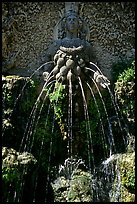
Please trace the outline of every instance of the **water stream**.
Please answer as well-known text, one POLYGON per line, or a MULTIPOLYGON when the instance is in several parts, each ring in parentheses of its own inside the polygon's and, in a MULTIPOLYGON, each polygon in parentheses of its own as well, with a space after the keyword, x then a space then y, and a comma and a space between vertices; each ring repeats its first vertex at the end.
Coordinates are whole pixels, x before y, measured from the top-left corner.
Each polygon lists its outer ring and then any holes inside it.
MULTIPOLYGON (((96 160, 94 149, 92 130, 92 125, 90 122, 92 119, 89 113, 88 106, 88 102, 86 98, 85 87, 84 83, 90 91, 90 95, 93 99, 96 109, 99 120, 101 131, 100 138, 103 149, 104 158, 107 158, 102 163, 103 167, 101 172, 104 172, 106 178, 105 183, 113 182, 109 180, 111 179, 110 174, 115 176, 117 180, 116 182, 117 184, 114 191, 109 191, 108 197, 112 197, 114 202, 120 201, 121 178, 120 177, 119 167, 115 165, 115 172, 114 167, 111 163, 113 155, 116 151, 114 137, 109 115, 102 95, 98 85, 92 77, 89 77, 95 86, 97 91, 95 94, 90 83, 83 81, 79 75, 77 82, 80 89, 81 101, 83 108, 84 114, 86 138, 87 142, 85 147, 87 148, 88 166, 86 167, 94 176, 97 173, 95 160, 96 160), (103 107, 106 118, 108 126, 107 126, 109 133, 105 129, 106 125, 104 126, 99 105, 95 95, 98 94, 103 107), (107 146, 109 143, 109 149, 107 146)), ((50 102, 49 96, 51 93, 58 92, 55 101, 55 105, 59 104, 60 96, 60 90, 63 85, 62 83, 59 83, 59 79, 56 81, 52 75, 53 72, 50 73, 46 81, 45 81, 29 115, 25 130, 20 145, 19 152, 28 152, 33 153, 33 147, 35 143, 35 137, 37 133, 37 128, 41 119, 41 115, 44 107, 47 103, 47 111, 45 119, 45 130, 47 129, 49 117, 54 111, 53 120, 51 123, 51 135, 49 143, 49 151, 47 159, 47 166, 46 179, 44 191, 45 197, 45 202, 47 202, 48 191, 52 169, 54 145, 54 140, 55 122, 56 112, 50 102), (60 86, 57 89, 56 83, 60 86)), ((66 175, 68 174, 67 178, 71 181, 80 165, 85 163, 80 159, 74 162, 74 159, 76 150, 74 150, 74 143, 75 139, 74 135, 74 125, 75 117, 74 110, 74 105, 73 101, 76 96, 78 101, 79 98, 75 92, 79 89, 74 89, 73 85, 72 76, 71 72, 68 82, 68 86, 65 86, 65 92, 69 92, 66 95, 68 96, 66 105, 68 106, 67 115, 67 155, 66 162, 64 163, 65 167, 61 165, 58 166, 60 174, 65 171, 62 169, 66 168, 68 172, 66 175)), ((24 177, 26 173, 26 167, 24 167, 21 181, 18 181, 18 190, 15 189, 13 198, 14 202, 20 202, 25 184, 24 177)), ((103 199, 101 193, 99 193, 100 188, 106 188, 97 182, 100 177, 97 176, 92 179, 93 186, 92 186, 94 194, 94 200, 99 201, 103 199)), ((119 114, 119 107, 115 102, 113 94, 109 87, 107 86, 108 93, 109 93, 112 104, 114 108, 118 123, 119 131, 123 132, 123 131, 119 114)), ((39 186, 39 177, 40 176, 36 175, 34 185, 33 202, 36 202, 38 198, 37 193, 39 186)), ((39 152, 39 156, 38 161, 40 161, 44 151, 44 145, 45 135, 42 136, 39 152)), ((17 98, 18 101, 26 86, 28 82, 26 82, 17 98)), ((127 145, 126 140, 126 136, 122 134, 124 145, 127 145)), ((86 67, 86 71, 87 70, 94 73, 96 72, 91 68, 86 67)), ((11 192, 9 190, 7 198, 8 203, 11 192)), ((39 164, 37 169, 41 168, 39 164)), ((69 182, 70 186, 72 184, 69 182)), ((17 101, 13 104, 17 103, 17 101)), ((68 194, 69 197, 69 191, 68 194)))
MULTIPOLYGON (((81 20, 81 24, 85 23, 82 18, 78 18, 78 8, 75 2, 66 2, 64 15, 57 25, 56 35, 62 35, 62 38, 57 36, 58 39, 50 51, 52 61, 46 62, 34 71, 21 88, 19 93, 14 102, 12 110, 8 116, 11 121, 16 111, 17 105, 27 89, 27 86, 30 80, 38 79, 40 89, 36 96, 36 100, 31 105, 31 109, 24 124, 22 132, 17 133, 21 139, 18 145, 18 154, 23 154, 24 156, 21 162, 21 176, 14 184, 13 180, 8 183, 6 198, 4 198, 6 202, 47 202, 51 201, 64 202, 121 202, 121 192, 122 184, 121 171, 118 161, 118 153, 123 153, 127 147, 127 140, 129 133, 116 100, 110 86, 110 82, 97 65, 90 60, 90 46, 86 39, 87 32, 86 27, 78 27, 78 21, 81 20), (63 23, 67 25, 67 32, 63 23), (37 162, 32 159, 33 155, 37 162), (75 26, 72 30, 72 25, 75 26)), ((2 134, 3 138, 6 131, 6 125, 4 125, 2 134)), ((6 97, 3 100, 3 110, 5 107, 5 103, 6 97)), ((14 159, 14 156, 21 159, 21 155, 12 155, 14 159)), ((13 164, 7 169, 14 170, 13 164)), ((14 177, 19 172, 9 175, 14 177)), ((15 161, 15 168, 17 164, 21 161, 15 161)))
MULTIPOLYGON (((100 177, 96 176, 97 172, 96 159, 96 155, 94 151, 95 147, 94 147, 92 131, 92 126, 91 122, 92 118, 91 114, 89 112, 88 102, 86 97, 85 86, 86 85, 90 92, 90 97, 92 97, 94 102, 101 129, 100 139, 103 150, 103 158, 107 159, 102 162, 103 167, 101 171, 105 174, 104 178, 106 183, 111 183, 114 176, 117 184, 115 187, 115 191, 111 190, 108 192, 108 196, 114 202, 120 201, 121 189, 121 181, 119 168, 116 164, 115 168, 111 163, 113 156, 117 151, 116 149, 114 136, 112 127, 106 106, 102 95, 98 85, 95 80, 91 77, 89 77, 95 86, 97 93, 95 94, 91 84, 82 80, 80 76, 78 76, 77 81, 78 85, 76 85, 77 89, 73 87, 72 72, 70 75, 68 82, 68 86, 65 86, 64 90, 66 94, 67 98, 66 106, 68 106, 67 113, 67 122, 65 126, 67 130, 67 150, 66 159, 64 163, 64 166, 59 164, 58 167, 60 177, 63 171, 65 176, 66 174, 69 181, 69 185, 71 185, 71 181, 78 169, 80 164, 85 165, 83 159, 74 160, 75 156, 76 156, 74 152, 76 152, 74 144, 75 139, 74 135, 75 131, 74 127, 75 115, 75 105, 76 101, 74 97, 80 100, 79 95, 77 95, 76 91, 79 87, 81 97, 81 101, 84 113, 83 118, 85 121, 86 144, 87 152, 87 168, 89 172, 95 176, 91 181, 93 185, 91 187, 94 193, 94 201, 100 201, 107 198, 102 198, 103 191, 106 187, 102 187, 103 184, 99 182, 100 177), (96 97, 98 94, 103 107, 106 119, 108 131, 106 131, 106 124, 103 123, 102 113, 98 104, 96 97), (102 192, 99 193, 100 189, 102 189, 102 192), (109 145, 109 148, 106 146, 109 145)), ((53 118, 53 121, 51 121, 51 135, 49 143, 49 152, 47 158, 47 165, 46 180, 44 190, 45 198, 44 198, 47 203, 48 190, 51 177, 51 173, 52 169, 54 147, 55 143, 54 138, 55 125, 56 121, 56 109, 54 109, 54 105, 50 102, 50 97, 49 97, 51 93, 58 92, 55 100, 55 104, 58 105, 60 100, 60 90, 63 85, 59 80, 55 80, 51 72, 43 85, 39 94, 33 106, 29 116, 19 149, 19 152, 28 152, 33 153, 33 147, 35 144, 35 139, 37 132, 37 128, 41 119, 41 115, 44 107, 47 103, 47 112, 45 115, 45 130, 47 129, 49 117, 53 118), (53 116, 50 115, 54 112, 53 116), (57 89, 57 83, 59 84, 57 89)), ((26 167, 24 167, 22 175, 21 181, 18 181, 18 190, 15 189, 13 198, 14 202, 20 202, 25 184, 24 177, 26 173, 26 167)), ((121 123, 121 119, 119 113, 119 107, 115 102, 113 94, 110 88, 107 86, 108 93, 110 97, 116 116, 118 122, 119 130, 123 134, 123 128, 121 123)), ((40 176, 36 175, 33 190, 33 202, 37 202, 38 198, 37 192, 39 187, 39 177, 40 176)), ((45 135, 42 135, 41 142, 39 152, 39 156, 38 161, 40 161, 44 151, 45 135)), ((122 134, 123 141, 125 146, 127 145, 126 140, 127 135, 122 134)), ((86 67, 86 70, 95 73, 93 69, 86 67)), ((25 87, 28 82, 26 82, 21 91, 22 95, 25 87)), ((11 192, 9 190, 7 198, 8 203, 11 192)), ((38 169, 42 168, 41 167, 39 162, 38 169)), ((19 99, 20 95, 16 98, 19 99)), ((67 194, 69 197, 69 192, 67 194)))

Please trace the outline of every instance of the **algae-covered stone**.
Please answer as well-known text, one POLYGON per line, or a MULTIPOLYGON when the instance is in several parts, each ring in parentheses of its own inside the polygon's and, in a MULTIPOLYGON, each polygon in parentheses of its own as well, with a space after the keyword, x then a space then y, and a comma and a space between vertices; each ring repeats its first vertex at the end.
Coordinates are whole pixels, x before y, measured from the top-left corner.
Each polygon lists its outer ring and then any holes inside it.
POLYGON ((92 201, 93 197, 92 187, 91 182, 92 184, 91 175, 91 174, 87 172, 81 171, 83 170, 78 169, 73 176, 71 181, 70 182, 70 188, 68 194, 68 201, 71 202, 88 202, 92 201))
POLYGON ((72 176, 72 178, 70 179, 68 179, 63 176, 57 178, 52 185, 54 192, 55 198, 55 202, 91 202, 93 198, 93 195, 91 183, 91 174, 87 172, 80 169, 77 169, 72 176))
POLYGON ((12 148, 3 147, 2 150, 2 171, 3 175, 2 175, 4 180, 7 182, 5 179, 7 179, 7 178, 12 181, 12 175, 11 177, 9 176, 8 178, 8 172, 15 174, 14 173, 15 170, 19 172, 21 175, 23 171, 23 167, 24 169, 26 165, 29 170, 30 165, 34 165, 38 162, 37 161, 32 154, 31 154, 27 152, 20 153, 15 150, 12 148), (7 170, 8 168, 8 171, 7 170))
MULTIPOLYGON (((120 190, 119 188, 120 194, 120 201, 123 202, 134 202, 135 200, 135 154, 134 152, 132 153, 128 153, 122 154, 117 156, 116 166, 119 172, 120 182, 119 180, 120 186, 120 190)), ((117 181, 118 183, 117 177, 116 177, 113 184, 112 189, 115 189, 114 187, 116 184, 117 181)), ((113 194, 115 195, 115 190, 113 194)))
POLYGON ((121 190, 121 201, 124 202, 134 202, 135 200, 135 153, 126 153, 128 154, 123 154, 121 158, 119 158, 118 162, 120 167, 121 183, 122 183, 121 190))
POLYGON ((103 164, 102 168, 101 165, 98 170, 98 177, 96 177, 96 182, 98 186, 99 197, 99 201, 118 202, 134 202, 135 200, 135 153, 133 152, 134 153, 115 154, 110 157, 101 164, 103 164), (101 181, 100 183, 98 182, 101 181))
MULTIPOLYGON (((22 153, 18 152, 12 148, 3 147, 2 150, 2 181, 3 187, 2 198, 3 202, 17 202, 17 201, 21 195, 20 192, 20 188, 23 184, 23 186, 27 185, 28 189, 30 184, 31 187, 33 184, 33 176, 34 176, 37 165, 37 161, 31 153, 25 152, 22 153), (29 178, 29 183, 28 180, 28 176, 29 178)), ((22 191, 24 190, 23 188, 22 191)))

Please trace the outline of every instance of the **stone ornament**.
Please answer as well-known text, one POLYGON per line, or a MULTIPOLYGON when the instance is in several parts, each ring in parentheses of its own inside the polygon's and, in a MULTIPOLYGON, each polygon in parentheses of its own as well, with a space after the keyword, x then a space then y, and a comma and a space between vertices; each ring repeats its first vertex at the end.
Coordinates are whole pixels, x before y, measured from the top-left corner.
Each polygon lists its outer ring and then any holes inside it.
MULTIPOLYGON (((47 51, 47 54, 52 61, 50 68, 44 64, 43 69, 43 75, 45 82, 47 79, 52 70, 52 72, 54 79, 60 82, 67 84, 67 81, 74 81, 78 79, 78 77, 82 77, 89 72, 89 76, 97 83, 104 88, 110 84, 108 79, 102 73, 95 63, 93 63, 94 57, 91 44, 87 41, 89 32, 88 27, 84 21, 80 16, 79 18, 78 9, 78 2, 65 2, 65 12, 61 16, 60 20, 55 27, 54 37, 54 41, 47 51)), ((90 80, 88 79, 84 77, 84 80, 90 80)))

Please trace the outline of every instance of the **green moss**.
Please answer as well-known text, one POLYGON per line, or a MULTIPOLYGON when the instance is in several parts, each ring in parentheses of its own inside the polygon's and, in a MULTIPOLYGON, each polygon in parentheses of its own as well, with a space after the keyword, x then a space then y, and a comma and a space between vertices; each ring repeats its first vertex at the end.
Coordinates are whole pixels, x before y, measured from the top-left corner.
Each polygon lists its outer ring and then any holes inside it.
POLYGON ((93 193, 91 187, 91 174, 80 169, 75 169, 75 172, 71 179, 69 180, 62 176, 57 179, 52 185, 54 190, 55 200, 55 202, 91 202, 93 199, 93 193))
POLYGON ((134 153, 132 153, 128 155, 125 156, 127 157, 122 160, 121 161, 120 169, 121 173, 121 181, 123 186, 131 193, 135 193, 135 157, 134 153))
POLYGON ((73 202, 88 202, 92 201, 92 197, 91 182, 91 178, 90 174, 87 173, 89 172, 82 172, 81 170, 77 170, 76 174, 72 177, 72 181, 70 183, 70 189, 68 195, 68 201, 73 202))
POLYGON ((128 59, 124 60, 123 60, 113 64, 112 67, 112 73, 113 83, 115 83, 118 79, 121 74, 128 68, 132 66, 133 60, 134 59, 126 60, 128 59))
POLYGON ((117 164, 120 171, 121 185, 121 201, 124 202, 134 202, 135 200, 135 153, 125 153, 117 160, 117 164))
POLYGON ((2 116, 3 124, 2 122, 3 130, 3 146, 7 146, 11 147, 11 146, 16 149, 18 149, 20 145, 21 140, 25 127, 26 123, 28 120, 31 111, 36 99, 38 92, 37 94, 36 87, 37 83, 36 83, 31 79, 28 78, 15 76, 14 75, 12 76, 2 77, 2 93, 3 109, 2 116))
POLYGON ((135 126, 135 61, 131 61, 133 62, 119 75, 118 79, 115 84, 114 90, 115 92, 115 96, 119 107, 125 123, 126 123, 128 128, 129 134, 128 138, 129 144, 127 148, 130 150, 128 151, 134 151, 134 146, 135 126))
POLYGON ((65 86, 60 83, 56 82, 55 87, 53 92, 49 94, 50 101, 52 106, 54 110, 55 118, 57 121, 60 128, 61 133, 63 137, 63 139, 66 139, 66 133, 64 121, 63 122, 64 118, 65 112, 64 112, 66 107, 64 106, 68 104, 65 103, 66 98, 67 94, 66 96, 66 91, 65 86))
POLYGON ((18 181, 18 179, 19 179, 21 175, 18 168, 12 167, 3 167, 2 170, 2 178, 5 183, 14 182, 18 181))

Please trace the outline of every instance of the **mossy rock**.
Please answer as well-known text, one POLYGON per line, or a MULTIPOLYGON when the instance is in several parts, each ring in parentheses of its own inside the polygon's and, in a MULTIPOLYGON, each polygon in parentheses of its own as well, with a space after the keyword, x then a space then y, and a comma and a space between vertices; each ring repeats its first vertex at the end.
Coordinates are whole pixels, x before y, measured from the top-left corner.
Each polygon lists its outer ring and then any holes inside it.
POLYGON ((68 193, 68 201, 71 202, 91 202, 93 198, 93 194, 91 184, 91 174, 87 172, 82 171, 79 169, 78 169, 72 178, 71 182, 70 183, 70 189, 68 193))
POLYGON ((77 169, 74 173, 71 179, 68 179, 63 176, 57 178, 52 185, 54 192, 55 198, 55 202, 91 202, 93 198, 93 194, 91 186, 91 174, 80 169, 77 169))
POLYGON ((109 194, 110 198, 110 202, 114 202, 118 201, 123 202, 134 202, 135 200, 135 154, 134 152, 132 153, 128 153, 113 155, 112 160, 107 164, 112 170, 114 178, 111 185, 111 189, 109 194))
POLYGON ((2 150, 2 182, 3 186, 2 197, 3 202, 17 202, 19 198, 20 202, 23 198, 21 197, 25 196, 26 187, 29 188, 30 192, 30 198, 32 193, 31 191, 33 187, 33 182, 35 175, 37 165, 37 161, 31 153, 25 152, 21 153, 12 148, 3 147, 2 150), (22 192, 22 193, 20 192, 21 190, 22 192), (22 190, 21 188, 22 185, 22 190))
POLYGON ((120 166, 121 184, 122 182, 121 195, 121 201, 124 202, 134 202, 135 200, 135 153, 130 153, 126 154, 123 154, 121 158, 119 158, 118 162, 120 166))
POLYGON ((18 149, 20 145, 26 124, 27 121, 33 106, 36 100, 37 95, 36 88, 36 84, 33 80, 28 77, 22 77, 13 75, 11 76, 2 76, 2 100, 3 104, 2 117, 2 132, 3 136, 2 140, 3 146, 13 147, 14 148, 18 150, 18 149))

